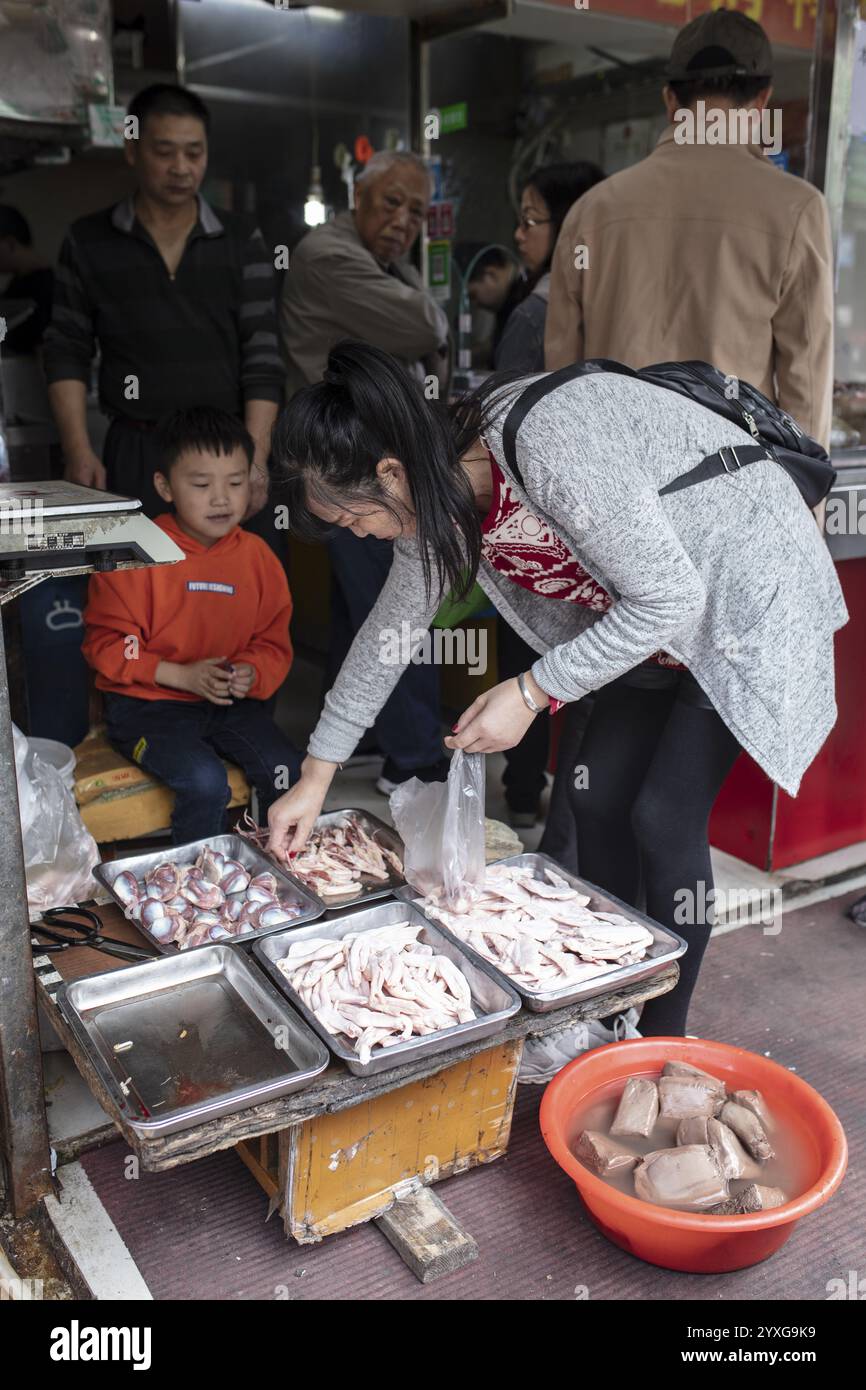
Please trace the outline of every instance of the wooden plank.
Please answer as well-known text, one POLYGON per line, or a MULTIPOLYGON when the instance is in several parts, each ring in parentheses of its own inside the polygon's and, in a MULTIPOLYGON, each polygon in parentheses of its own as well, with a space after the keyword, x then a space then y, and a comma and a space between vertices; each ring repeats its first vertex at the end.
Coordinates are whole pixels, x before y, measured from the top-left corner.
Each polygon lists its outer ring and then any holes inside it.
POLYGON ((236 1152, 269 1197, 273 1197, 279 1190, 277 1176, 270 1173, 263 1161, 265 1157, 263 1151, 267 1136, 263 1136, 261 1140, 239 1141, 236 1147, 236 1152))
MULTIPOLYGON (((375 1096, 438 1073, 480 1051, 517 1038, 540 1037, 578 1022, 613 1015, 673 989, 680 976, 676 962, 650 979, 547 1014, 535 1014, 523 1009, 508 1022, 501 1033, 370 1077, 355 1077, 337 1061, 307 1089, 171 1135, 140 1137, 116 1114, 115 1123, 146 1171, 162 1171, 236 1145, 238 1141, 286 1129, 319 1115, 349 1108, 365 1098, 375 1096)), ((51 996, 51 989, 36 978, 37 995, 88 1085, 108 1113, 114 1115, 114 1103, 106 1094, 89 1060, 66 1025, 51 996)), ((106 969, 106 958, 97 956, 100 969, 106 969)))
POLYGON ((419 1280, 425 1284, 464 1267, 478 1258, 478 1247, 471 1235, 461 1226, 431 1188, 422 1188, 412 1194, 398 1199, 388 1211, 376 1219, 375 1223, 419 1280))

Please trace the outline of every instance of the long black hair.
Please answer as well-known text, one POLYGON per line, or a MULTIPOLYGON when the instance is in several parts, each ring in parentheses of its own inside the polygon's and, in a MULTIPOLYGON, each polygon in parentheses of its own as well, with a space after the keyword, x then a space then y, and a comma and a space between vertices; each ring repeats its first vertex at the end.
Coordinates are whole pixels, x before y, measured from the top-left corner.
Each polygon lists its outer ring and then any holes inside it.
POLYGON ((605 178, 604 171, 592 161, 576 161, 550 164, 535 168, 524 181, 521 193, 531 187, 538 192, 549 210, 552 236, 550 253, 545 262, 527 281, 526 293, 530 293, 533 287, 550 268, 553 252, 566 216, 573 205, 587 191, 605 178))
POLYGON ((322 539, 334 531, 310 511, 310 500, 330 507, 368 505, 385 508, 399 522, 402 518, 376 475, 377 464, 385 457, 397 458, 405 469, 416 520, 416 532, 428 594, 432 594, 434 575, 440 594, 449 590, 463 598, 472 587, 480 560, 481 530, 473 492, 460 460, 497 412, 500 388, 522 374, 510 373, 489 378, 480 389, 449 408, 436 399, 426 400, 423 389, 391 355, 366 343, 343 341, 331 350, 323 381, 300 389, 278 419, 272 441, 277 480, 288 488, 291 531, 309 539, 322 539))

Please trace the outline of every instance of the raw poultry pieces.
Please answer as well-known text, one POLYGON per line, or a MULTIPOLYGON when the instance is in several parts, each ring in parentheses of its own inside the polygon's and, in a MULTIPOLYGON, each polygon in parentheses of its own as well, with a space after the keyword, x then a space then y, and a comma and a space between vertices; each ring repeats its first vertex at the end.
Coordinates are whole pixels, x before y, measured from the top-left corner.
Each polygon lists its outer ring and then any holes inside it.
MULTIPOLYGON (((348 815, 340 822, 314 827, 304 848, 289 861, 289 870, 311 891, 323 897, 354 896, 364 887, 364 879, 383 884, 392 884, 392 873, 402 882, 404 870, 399 856, 372 837, 355 817, 348 815)), ((243 827, 239 827, 239 834, 267 852, 269 837, 268 829, 259 827, 246 812, 243 827)))
POLYGON ((392 870, 402 880, 403 864, 394 852, 377 842, 355 818, 347 817, 343 822, 314 828, 304 848, 291 860, 290 869, 310 890, 322 896, 339 896, 354 895, 362 890, 364 878, 385 884, 390 882, 392 870))
POLYGON ((112 890, 123 905, 126 916, 137 922, 161 943, 174 943, 180 950, 224 940, 260 929, 287 925, 303 912, 302 905, 280 901, 277 877, 268 871, 252 876, 241 863, 205 846, 194 865, 183 865, 167 859, 139 880, 127 869, 114 878, 112 890))
POLYGON ((578 891, 552 869, 546 867, 544 878, 535 878, 530 866, 494 865, 488 867, 483 884, 464 913, 447 909, 439 890, 418 904, 427 915, 443 923, 456 936, 527 991, 556 991, 642 960, 654 939, 649 929, 619 914, 589 909, 590 896, 578 891))
POLYGON ((367 1064, 374 1046, 385 1047, 475 1019, 469 984, 459 968, 429 945, 416 940, 422 924, 402 923, 358 933, 349 933, 340 940, 317 938, 294 942, 277 964, 296 992, 330 1034, 343 1034, 352 1040, 360 1061, 367 1064))

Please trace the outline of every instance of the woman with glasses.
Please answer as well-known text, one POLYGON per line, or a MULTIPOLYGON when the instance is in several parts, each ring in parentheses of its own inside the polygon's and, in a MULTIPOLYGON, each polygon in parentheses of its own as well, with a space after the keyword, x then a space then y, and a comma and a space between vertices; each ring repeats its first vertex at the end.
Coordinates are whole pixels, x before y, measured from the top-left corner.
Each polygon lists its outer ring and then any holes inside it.
POLYGON ((544 334, 549 292, 551 259, 562 224, 571 207, 584 193, 604 178, 602 170, 593 163, 581 161, 546 165, 535 169, 523 187, 518 224, 514 236, 516 246, 527 273, 523 302, 511 313, 495 353, 494 366, 497 371, 516 370, 530 373, 544 370, 544 334))
MULTIPOLYGON (((529 374, 544 371, 544 340, 550 281, 550 264, 562 223, 573 204, 604 177, 602 170, 591 162, 549 164, 535 169, 524 185, 515 242, 527 272, 522 301, 509 315, 493 356, 496 371, 519 371, 529 374)), ((511 824, 517 828, 534 826, 538 818, 549 755, 548 722, 536 721, 519 744, 505 753, 504 790, 511 824)), ((577 869, 574 824, 568 802, 567 789, 560 778, 552 791, 542 849, 572 869, 577 869)), ((536 657, 526 642, 500 616, 497 623, 497 655, 500 678, 509 679, 530 666, 536 657)), ((580 735, 588 713, 584 704, 571 709, 563 732, 565 757, 575 763, 580 735)))

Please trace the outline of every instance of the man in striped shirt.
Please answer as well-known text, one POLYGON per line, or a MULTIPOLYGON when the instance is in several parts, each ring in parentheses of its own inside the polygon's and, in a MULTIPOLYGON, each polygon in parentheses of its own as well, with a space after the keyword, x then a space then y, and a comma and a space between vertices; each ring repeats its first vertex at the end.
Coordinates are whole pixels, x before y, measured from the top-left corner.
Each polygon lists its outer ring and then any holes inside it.
POLYGON ((60 434, 69 480, 141 498, 148 516, 165 510, 151 482, 157 462, 153 429, 161 417, 192 405, 225 410, 242 418, 255 443, 249 516, 263 508, 267 494, 267 464, 271 429, 279 407, 284 372, 275 332, 274 268, 258 230, 240 215, 213 210, 198 193, 207 167, 209 111, 196 95, 180 87, 161 83, 139 92, 130 104, 125 157, 136 176, 136 191, 125 201, 73 223, 60 252, 52 320, 45 338, 44 357, 52 408, 60 434), (86 402, 92 359, 99 348, 99 405, 112 418, 101 461, 95 452, 86 429, 86 402))

